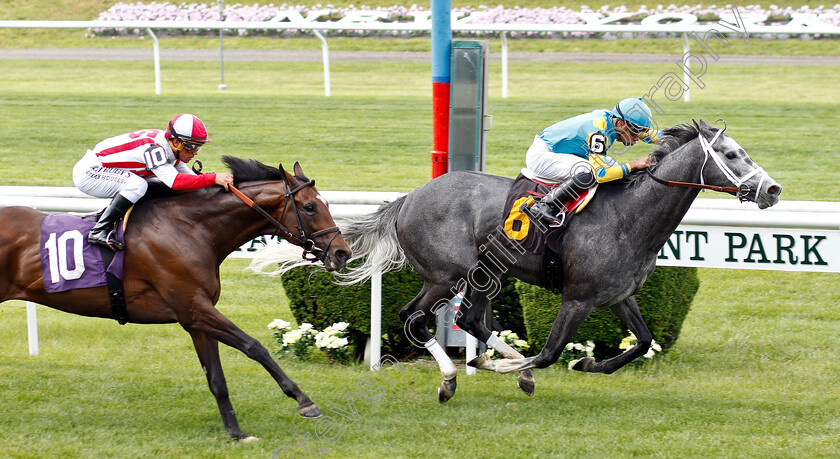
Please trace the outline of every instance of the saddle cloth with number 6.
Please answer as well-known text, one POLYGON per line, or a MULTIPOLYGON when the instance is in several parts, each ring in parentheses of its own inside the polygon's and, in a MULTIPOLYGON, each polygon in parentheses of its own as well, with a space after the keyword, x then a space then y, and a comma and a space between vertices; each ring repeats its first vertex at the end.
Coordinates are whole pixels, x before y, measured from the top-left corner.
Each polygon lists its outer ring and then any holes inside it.
MULTIPOLYGON (((537 218, 522 211, 522 205, 529 207, 545 195, 549 190, 558 184, 545 182, 519 174, 514 180, 506 199, 503 218, 503 226, 506 237, 503 241, 510 249, 522 249, 537 254, 543 254, 546 248, 559 254, 561 239, 564 228, 554 228, 548 226, 537 218)), ((568 225, 568 220, 585 206, 591 196, 591 190, 585 190, 570 207, 565 218, 568 225)))
MULTIPOLYGON (((107 286, 106 271, 119 279, 123 278, 124 251, 117 251, 106 270, 100 247, 89 244, 87 240, 88 234, 96 222, 96 215, 82 217, 58 213, 47 215, 41 226, 41 242, 40 255, 45 289, 47 293, 56 293, 74 289, 107 286)), ((117 239, 123 241, 122 225, 117 225, 117 239)))

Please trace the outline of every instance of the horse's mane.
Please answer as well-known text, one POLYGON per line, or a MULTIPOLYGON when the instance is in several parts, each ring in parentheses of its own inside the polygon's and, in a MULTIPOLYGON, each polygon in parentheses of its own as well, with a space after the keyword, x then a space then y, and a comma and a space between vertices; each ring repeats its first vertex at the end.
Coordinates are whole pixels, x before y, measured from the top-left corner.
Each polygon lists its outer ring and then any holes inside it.
MULTIPOLYGON (((653 168, 663 158, 680 147, 699 136, 699 130, 695 126, 687 124, 679 124, 662 130, 659 133, 662 139, 662 143, 655 148, 650 155, 653 168)), ((625 183, 627 187, 635 185, 641 177, 646 175, 645 171, 634 172, 626 179, 625 183)))
POLYGON ((284 180, 284 172, 276 167, 269 166, 252 159, 246 160, 226 155, 222 157, 223 163, 229 168, 234 177, 235 185, 251 181, 280 180, 284 180))

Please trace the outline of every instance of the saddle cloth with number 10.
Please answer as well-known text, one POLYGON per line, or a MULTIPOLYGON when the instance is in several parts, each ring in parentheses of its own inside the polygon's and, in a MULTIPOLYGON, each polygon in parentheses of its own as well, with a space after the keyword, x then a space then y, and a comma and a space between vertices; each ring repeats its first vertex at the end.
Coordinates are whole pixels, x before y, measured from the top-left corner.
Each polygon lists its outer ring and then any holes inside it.
MULTIPOLYGON (((41 244, 40 255, 45 289, 47 293, 56 293, 74 289, 107 286, 106 271, 119 279, 123 278, 124 251, 117 251, 106 269, 100 248, 87 243, 87 235, 96 222, 95 215, 82 217, 66 214, 49 214, 41 225, 41 244)), ((118 225, 117 236, 119 240, 123 240, 123 225, 118 225)))

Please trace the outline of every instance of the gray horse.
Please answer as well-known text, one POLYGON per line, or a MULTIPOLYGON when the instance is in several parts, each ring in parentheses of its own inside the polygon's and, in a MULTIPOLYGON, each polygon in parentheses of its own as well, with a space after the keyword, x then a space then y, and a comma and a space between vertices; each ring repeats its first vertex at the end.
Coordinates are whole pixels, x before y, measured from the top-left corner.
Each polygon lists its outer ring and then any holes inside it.
MULTIPOLYGON (((664 143, 653 151, 651 174, 635 173, 627 180, 602 184, 588 206, 571 220, 563 238, 560 256, 562 305, 543 349, 535 356, 527 359, 493 335, 483 322, 483 312, 490 298, 498 292, 500 275, 506 273, 528 283, 542 285, 544 280, 542 256, 501 243, 503 207, 513 179, 474 172, 452 172, 435 179, 341 230, 356 257, 366 257, 362 265, 341 275, 346 283, 366 281, 375 271, 387 272, 398 268, 408 261, 425 280, 421 292, 399 312, 408 338, 430 350, 445 376, 438 393, 442 403, 455 394, 456 368, 426 327, 427 320, 458 291, 465 294, 456 324, 506 357, 496 361, 480 357, 468 363, 474 367, 501 372, 520 371, 519 387, 531 396, 535 384, 529 368, 544 368, 554 363, 586 317, 600 307, 609 306, 622 322, 637 338, 637 345, 622 354, 597 362, 591 357, 580 361, 573 368, 580 371, 611 373, 647 352, 653 338, 641 315, 634 297, 654 269, 657 255, 687 212, 700 189, 669 187, 661 181, 695 183, 737 194, 740 199, 755 201, 762 210, 777 203, 782 187, 757 166, 738 143, 719 130, 702 121, 689 125, 680 125, 664 130, 664 143)), ((529 221, 530 225, 539 226, 539 221, 529 221)))

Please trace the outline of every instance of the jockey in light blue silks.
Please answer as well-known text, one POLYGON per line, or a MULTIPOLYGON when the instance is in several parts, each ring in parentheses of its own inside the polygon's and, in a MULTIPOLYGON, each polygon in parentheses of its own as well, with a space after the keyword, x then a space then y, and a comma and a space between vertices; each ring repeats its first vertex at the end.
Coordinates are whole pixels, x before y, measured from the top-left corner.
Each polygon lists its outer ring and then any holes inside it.
POLYGON ((561 121, 548 127, 536 136, 526 155, 526 168, 521 172, 530 178, 561 182, 530 209, 534 214, 549 222, 562 222, 567 205, 575 201, 583 191, 593 187, 597 184, 622 178, 634 170, 644 169, 650 166, 650 157, 644 157, 622 165, 605 154, 617 140, 630 147, 640 140, 649 143, 659 143, 658 131, 653 129, 653 123, 650 109, 641 98, 627 98, 622 100, 611 110, 601 109, 561 121))

